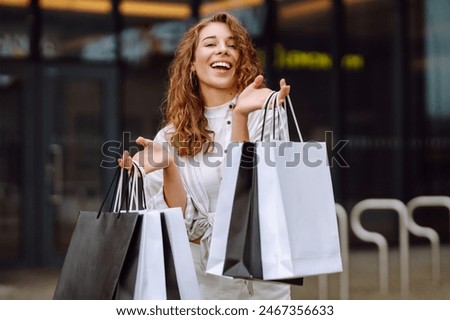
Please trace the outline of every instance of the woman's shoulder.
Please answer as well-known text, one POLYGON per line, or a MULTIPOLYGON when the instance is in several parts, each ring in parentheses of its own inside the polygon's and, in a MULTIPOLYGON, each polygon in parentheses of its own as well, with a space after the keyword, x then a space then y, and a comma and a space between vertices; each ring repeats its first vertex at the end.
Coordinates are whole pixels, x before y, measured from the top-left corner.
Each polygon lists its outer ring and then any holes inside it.
POLYGON ((168 124, 158 131, 158 132, 154 138, 154 141, 161 142, 166 142, 170 141, 171 138, 174 133, 174 129, 172 124, 168 124))

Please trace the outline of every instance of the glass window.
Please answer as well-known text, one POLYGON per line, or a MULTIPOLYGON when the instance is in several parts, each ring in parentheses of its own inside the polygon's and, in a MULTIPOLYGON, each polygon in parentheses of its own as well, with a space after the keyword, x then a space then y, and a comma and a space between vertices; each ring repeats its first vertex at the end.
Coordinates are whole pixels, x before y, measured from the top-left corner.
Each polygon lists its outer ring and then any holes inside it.
POLYGON ((410 111, 411 115, 410 126, 411 138, 408 144, 410 150, 409 155, 408 186, 411 196, 427 194, 448 194, 450 186, 450 94, 447 88, 449 82, 450 62, 450 51, 448 30, 450 26, 450 2, 443 0, 432 1, 418 0, 409 0, 410 12, 409 19, 410 23, 409 44, 411 51, 410 111))
POLYGON ((30 53, 28 29, 27 18, 29 12, 28 7, 29 0, 15 0, 17 1, 4 2, 0 1, 0 58, 26 58, 30 53))
POLYGON ((263 36, 264 26, 266 18, 266 8, 264 0, 242 0, 238 1, 234 0, 203 0, 199 11, 200 17, 207 17, 219 12, 228 12, 237 18, 242 24, 253 38, 259 38, 263 36))
POLYGON ((116 58, 115 51, 116 43, 114 33, 111 1, 107 0, 63 0, 55 1, 45 0, 40 3, 42 11, 43 31, 40 45, 42 56, 47 59, 51 59, 60 58, 72 60, 103 61, 114 61, 116 58))
POLYGON ((361 1, 345 0, 345 24, 346 46, 347 52, 355 53, 363 59, 360 69, 346 71, 344 79, 345 127, 345 134, 350 141, 347 149, 346 155, 350 168, 344 171, 345 177, 345 191, 347 200, 355 202, 365 198, 384 197, 393 197, 395 193, 396 179, 394 161, 395 154, 400 150, 402 142, 395 138, 395 115, 394 94, 399 94, 394 92, 394 65, 399 62, 395 57, 394 51, 395 35, 396 13, 395 2, 390 0, 368 1, 361 1))
POLYGON ((125 0, 121 2, 120 11, 123 16, 124 22, 124 28, 121 35, 122 58, 126 63, 137 65, 147 64, 153 55, 172 55, 179 40, 192 23, 190 1, 145 1, 125 0))
POLYGON ((22 213, 21 206, 23 200, 22 172, 22 154, 23 143, 22 134, 23 130, 20 111, 23 109, 23 102, 21 98, 21 93, 23 89, 23 83, 19 76, 12 74, 0 74, 0 154, 0 261, 13 261, 19 258, 20 254, 22 218, 22 213))
MULTIPOLYGON (((300 128, 305 139, 325 140, 324 132, 331 129, 330 109, 331 77, 332 61, 330 41, 331 25, 331 2, 327 0, 318 0, 316 1, 278 1, 278 24, 277 36, 274 51, 274 59, 275 79, 285 78, 291 86, 291 99, 297 111, 300 128)), ((296 134, 292 137, 297 140, 296 134)))
POLYGON ((165 87, 168 65, 173 57, 173 53, 180 39, 186 30, 192 25, 190 1, 148 1, 122 0, 120 7, 120 11, 123 16, 123 29, 121 37, 122 59, 125 63, 125 67, 123 71, 123 100, 124 104, 123 111, 124 119, 122 128, 124 132, 124 144, 132 143, 140 135, 149 138, 153 138, 157 131, 161 120, 160 108, 164 98, 165 87))
POLYGON ((450 46, 448 32, 450 25, 449 16, 450 18, 450 1, 439 0, 437 1, 424 1, 425 23, 425 40, 426 68, 425 74, 426 80, 426 92, 427 114, 432 118, 445 118, 450 119, 450 91, 446 89, 449 82, 450 84, 450 46))
POLYGON ((42 89, 43 107, 47 115, 44 120, 45 132, 44 148, 47 156, 46 160, 48 197, 45 202, 46 206, 46 222, 50 224, 53 235, 45 234, 44 237, 52 240, 53 246, 50 252, 61 256, 66 252, 78 213, 83 210, 90 211, 98 211, 102 199, 101 190, 102 174, 106 173, 106 169, 100 168, 102 154, 101 146, 105 141, 103 119, 108 116, 103 113, 105 105, 112 93, 107 91, 109 82, 115 80, 101 68, 95 69, 91 66, 75 66, 64 65, 56 67, 45 67, 42 89))

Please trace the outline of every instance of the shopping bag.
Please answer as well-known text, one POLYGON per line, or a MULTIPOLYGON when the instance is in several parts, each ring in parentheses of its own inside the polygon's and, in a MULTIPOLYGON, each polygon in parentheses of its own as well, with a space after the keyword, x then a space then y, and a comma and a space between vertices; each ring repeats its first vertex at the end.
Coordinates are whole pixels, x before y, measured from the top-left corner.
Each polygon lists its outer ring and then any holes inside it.
MULTIPOLYGON (((276 281, 285 280, 300 284, 300 277, 342 271, 339 248, 339 239, 337 235, 337 226, 333 195, 329 170, 327 166, 325 144, 314 144, 316 153, 311 151, 311 159, 314 165, 305 165, 298 161, 299 150, 303 151, 304 143, 270 141, 253 143, 252 149, 256 155, 251 157, 246 153, 246 144, 232 144, 228 147, 226 162, 223 168, 223 178, 219 195, 207 269, 208 273, 238 277, 246 277, 247 275, 224 269, 231 262, 229 248, 246 248, 247 243, 242 243, 243 236, 235 237, 239 233, 233 230, 233 220, 241 214, 241 224, 247 212, 257 212, 260 233, 256 234, 256 227, 251 230, 247 229, 246 237, 259 238, 262 268, 262 279, 276 281), (242 160, 254 159, 252 191, 244 192, 236 189, 241 178, 242 160), (235 208, 235 195, 254 198, 257 193, 258 210, 250 210, 235 208)), ((294 113, 294 119, 298 129, 298 125, 294 113)))
MULTIPOLYGON (((135 282, 134 299, 139 300, 147 299, 158 300, 200 299, 200 292, 188 239, 181 208, 175 208, 151 209, 138 211, 142 218, 139 256, 135 282)), ((134 179, 135 183, 131 186, 131 203, 136 206, 140 204, 139 197, 145 198, 142 179, 134 179)), ((139 177, 144 177, 144 172, 135 161, 133 164, 139 177)))
MULTIPOLYGON (((257 172, 255 154, 255 143, 247 143, 231 142, 227 147, 221 173, 222 178, 216 208, 215 222, 211 237, 209 254, 206 269, 206 273, 222 276, 249 278, 262 278, 261 258, 257 259, 261 252, 258 217, 258 194, 255 179, 257 172)), ((264 120, 262 126, 262 138, 264 135, 264 127, 266 123, 266 115, 275 93, 274 91, 265 102, 264 111, 264 120)))
POLYGON ((211 236, 209 255, 207 261, 206 272, 210 274, 221 276, 223 275, 226 250, 229 237, 228 237, 231 219, 231 215, 233 207, 239 168, 241 159, 242 143, 237 142, 233 142, 228 145, 222 168, 222 177, 216 208, 216 212, 213 230, 211 236))
MULTIPOLYGON (((235 278, 258 280, 264 280, 262 260, 260 230, 257 176, 257 164, 256 143, 245 142, 242 146, 241 162, 239 167, 230 221, 223 271, 223 275, 235 278)), ((303 278, 299 277, 298 278, 280 279, 275 279, 275 281, 288 284, 299 285, 303 285, 303 278)))
POLYGON ((258 170, 259 211, 261 234, 261 248, 263 260, 264 279, 276 279, 333 273, 342 271, 339 238, 332 183, 325 142, 304 142, 301 135, 290 98, 287 96, 286 103, 292 113, 301 142, 279 141, 262 142, 257 144, 257 154, 259 159, 258 170))
MULTIPOLYGON (((222 179, 216 209, 215 221, 211 238, 210 249, 206 268, 206 272, 215 275, 249 279, 262 279, 262 269, 258 214, 258 194, 255 182, 256 173, 255 144, 250 142, 242 143, 233 142, 228 145, 222 169, 222 179)), ((262 131, 264 130, 265 120, 269 104, 275 93, 272 93, 265 103, 264 119, 262 131)))
POLYGON ((137 254, 133 253, 129 260, 136 264, 133 282, 133 293, 132 298, 136 300, 147 299, 168 300, 189 299, 200 299, 200 293, 186 230, 184 224, 183 214, 181 208, 164 208, 160 210, 145 210, 145 195, 143 181, 144 172, 137 162, 133 161, 132 179, 129 188, 129 198, 130 208, 135 210, 139 216, 140 228, 140 235, 137 254))
POLYGON ((103 212, 102 209, 113 185, 119 191, 122 187, 122 180, 117 178, 120 172, 120 177, 127 177, 123 169, 118 169, 99 211, 95 212, 81 211, 78 216, 75 228, 73 232, 57 284, 53 299, 70 299, 75 300, 80 299, 84 300, 91 299, 132 299, 134 287, 137 263, 136 259, 139 245, 140 231, 138 215, 130 212, 122 212, 117 208, 113 208, 112 212, 103 212))
POLYGON ((148 210, 143 212, 143 220, 139 259, 136 280, 134 299, 139 300, 147 299, 168 300, 186 299, 191 300, 201 299, 200 293, 193 260, 185 227, 181 208, 168 208, 163 210, 148 210))
POLYGON ((307 276, 338 272, 342 271, 337 223, 332 185, 327 160, 326 147, 324 143, 316 143, 313 148, 308 143, 278 142, 262 143, 257 146, 257 155, 266 157, 270 161, 261 161, 258 167, 258 180, 261 238, 261 249, 263 258, 264 279, 275 279, 299 276, 307 276), (315 160, 310 163, 297 159, 304 156, 315 160))
POLYGON ((251 279, 255 278, 262 279, 261 246, 259 234, 258 207, 258 192, 256 183, 257 171, 255 164, 255 160, 254 143, 247 142, 242 145, 241 163, 238 170, 238 174, 232 208, 228 233, 228 240, 226 248, 223 270, 223 275, 233 277, 251 279))
POLYGON ((137 270, 139 258, 142 251, 140 247, 142 232, 143 217, 142 213, 146 206, 143 184, 143 176, 136 164, 134 164, 128 176, 122 175, 119 183, 120 187, 116 190, 114 200, 113 212, 130 212, 137 216, 137 220, 133 236, 131 240, 121 273, 119 277, 118 283, 115 294, 114 299, 119 300, 131 300, 134 296, 137 270), (121 182, 123 176, 123 182, 121 182))
POLYGON ((165 300, 167 295, 166 292, 166 280, 164 261, 164 254, 160 213, 158 212, 143 212, 140 245, 140 256, 138 260, 138 264, 135 284, 134 299, 139 300, 147 299, 152 300, 165 300))

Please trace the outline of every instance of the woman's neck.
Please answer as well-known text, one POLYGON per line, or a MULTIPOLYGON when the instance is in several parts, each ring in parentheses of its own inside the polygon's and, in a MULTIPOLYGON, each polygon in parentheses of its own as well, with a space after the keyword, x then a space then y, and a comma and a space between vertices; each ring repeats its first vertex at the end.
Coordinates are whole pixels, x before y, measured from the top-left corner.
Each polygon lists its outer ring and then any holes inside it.
POLYGON ((233 90, 226 90, 220 89, 210 88, 206 90, 202 90, 202 96, 206 107, 213 107, 221 105, 226 103, 233 99, 236 95, 236 92, 233 90))

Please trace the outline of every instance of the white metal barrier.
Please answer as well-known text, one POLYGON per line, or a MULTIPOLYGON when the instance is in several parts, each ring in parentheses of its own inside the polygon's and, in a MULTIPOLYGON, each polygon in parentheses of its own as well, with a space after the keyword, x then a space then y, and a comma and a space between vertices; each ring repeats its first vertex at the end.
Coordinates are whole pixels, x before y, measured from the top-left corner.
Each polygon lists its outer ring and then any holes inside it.
POLYGON ((369 210, 392 210, 398 213, 399 219, 399 234, 400 256, 400 270, 401 292, 403 296, 407 295, 409 291, 409 252, 408 229, 408 211, 404 203, 396 199, 367 199, 359 202, 354 206, 351 212, 351 226, 353 231, 357 237, 364 241, 375 243, 379 249, 379 282, 380 292, 384 294, 389 292, 388 247, 386 239, 379 233, 367 231, 362 225, 360 220, 362 212, 369 210))
MULTIPOLYGON (((342 261, 343 267, 343 271, 339 274, 340 294, 340 299, 345 300, 349 299, 349 246, 348 223, 348 218, 347 213, 343 206, 336 202, 336 210, 338 222, 341 254, 342 261)), ((319 299, 328 299, 328 275, 319 275, 318 278, 318 289, 319 299)))
POLYGON ((421 237, 429 238, 431 249, 431 264, 432 280, 434 284, 438 284, 440 280, 440 242, 438 233, 431 228, 418 225, 413 218, 414 210, 420 207, 446 207, 449 211, 450 215, 450 197, 446 196, 420 196, 410 200, 407 204, 408 214, 409 219, 408 222, 408 228, 412 234, 421 237))

